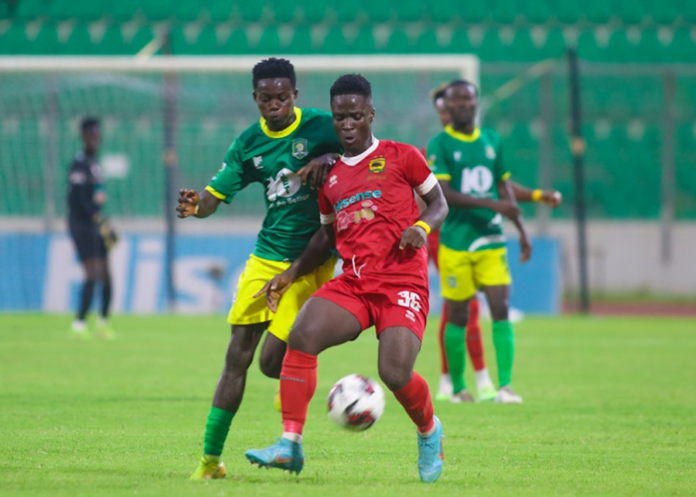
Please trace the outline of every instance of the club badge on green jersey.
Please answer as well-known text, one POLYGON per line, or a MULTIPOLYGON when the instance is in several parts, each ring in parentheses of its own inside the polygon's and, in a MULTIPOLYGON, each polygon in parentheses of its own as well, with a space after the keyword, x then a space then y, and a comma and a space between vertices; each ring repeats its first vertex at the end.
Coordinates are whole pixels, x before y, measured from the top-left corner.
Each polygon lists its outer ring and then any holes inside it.
POLYGON ((292 141, 292 156, 297 159, 300 160, 307 156, 309 152, 308 149, 308 141, 303 138, 299 138, 292 141))

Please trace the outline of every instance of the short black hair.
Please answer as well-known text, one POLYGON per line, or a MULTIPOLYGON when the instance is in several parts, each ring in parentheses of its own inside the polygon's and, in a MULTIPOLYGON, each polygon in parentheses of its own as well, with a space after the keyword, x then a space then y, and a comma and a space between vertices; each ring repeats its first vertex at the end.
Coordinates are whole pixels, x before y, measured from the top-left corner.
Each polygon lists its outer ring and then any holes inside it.
POLYGON ((442 83, 437 87, 432 90, 431 91, 430 96, 431 94, 432 103, 434 104, 438 101, 436 100, 443 98, 445 95, 446 90, 448 86, 448 83, 442 83))
POLYGON ((293 88, 296 88, 296 78, 294 66, 292 64, 289 60, 281 58, 270 57, 261 61, 254 66, 252 71, 253 81, 253 87, 255 88, 260 80, 264 79, 285 78, 289 79, 293 88))
POLYGON ((372 97, 371 84, 366 78, 359 74, 346 74, 341 76, 335 81, 330 90, 330 94, 331 98, 341 95, 361 95, 370 98, 372 97))
POLYGON ((479 96, 479 91, 477 86, 473 83, 467 80, 462 79, 458 79, 453 81, 448 84, 446 89, 451 88, 457 86, 469 86, 473 88, 477 97, 479 96))
POLYGON ((84 131, 90 128, 95 127, 99 127, 100 123, 99 119, 93 116, 87 116, 82 119, 80 123, 80 127, 81 131, 84 131))

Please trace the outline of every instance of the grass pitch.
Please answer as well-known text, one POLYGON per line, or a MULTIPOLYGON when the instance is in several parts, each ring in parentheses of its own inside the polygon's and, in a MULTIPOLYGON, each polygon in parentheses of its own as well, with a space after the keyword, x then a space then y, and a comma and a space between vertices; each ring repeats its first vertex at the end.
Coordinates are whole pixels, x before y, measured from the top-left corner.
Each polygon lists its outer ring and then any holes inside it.
MULTIPOLYGON (((544 494, 677 495, 696 494, 696 321, 685 319, 576 318, 530 319, 516 326, 518 347, 514 386, 526 401, 523 406, 435 404, 445 429, 446 468, 438 484, 427 486, 417 480, 415 428, 390 394, 385 414, 376 426, 360 435, 339 430, 326 417, 325 398, 334 380, 353 372, 377 377, 375 333, 368 331, 357 341, 326 352, 320 358, 319 381, 305 433, 306 468, 299 478, 277 471, 249 467, 243 456, 245 449, 265 446, 281 433, 280 417, 271 404, 276 385, 252 366, 242 407, 233 424, 224 455, 229 474, 225 481, 187 482, 201 453, 203 429, 229 335, 223 317, 118 317, 113 321, 120 336, 116 342, 77 342, 66 339, 70 316, 0 316, 0 495, 208 495, 334 497, 344 495, 539 495, 544 494)), ((435 389, 439 374, 435 327, 438 319, 432 319, 417 367, 435 389)), ((489 369, 495 371, 489 324, 484 324, 489 369)))

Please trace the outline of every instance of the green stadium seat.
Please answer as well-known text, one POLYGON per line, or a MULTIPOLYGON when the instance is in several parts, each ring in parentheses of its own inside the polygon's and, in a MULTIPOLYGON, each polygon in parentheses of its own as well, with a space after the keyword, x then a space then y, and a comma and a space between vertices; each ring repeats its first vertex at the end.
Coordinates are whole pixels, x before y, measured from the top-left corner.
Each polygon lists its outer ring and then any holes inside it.
POLYGON ((551 9, 550 0, 529 0, 525 5, 525 6, 522 10, 522 14, 526 17, 529 22, 537 24, 546 24, 554 17, 553 11, 556 9, 551 9))
POLYGON ((222 53, 222 48, 218 42, 215 27, 211 25, 203 27, 196 38, 189 40, 186 35, 186 29, 185 25, 180 25, 173 28, 171 33, 172 45, 172 53, 176 55, 216 55, 222 53))
POLYGON ((240 17, 243 22, 249 22, 253 23, 261 21, 264 11, 264 2, 259 0, 254 1, 247 1, 235 2, 236 6, 239 10, 240 17))
POLYGON ((459 12, 455 5, 455 0, 442 0, 434 2, 428 2, 425 7, 425 12, 432 22, 437 23, 446 23, 454 21, 459 18, 459 12))
POLYGON ((423 0, 402 0, 394 4, 396 5, 396 12, 398 20, 404 22, 417 22, 422 20, 425 16, 425 8, 423 0))
POLYGON ((272 2, 273 10, 273 14, 275 22, 280 23, 290 23, 295 21, 296 15, 300 5, 294 0, 276 0, 272 2))
POLYGON ((109 13, 105 11, 103 4, 102 6, 99 2, 76 2, 73 0, 53 0, 47 12, 50 17, 55 20, 70 19, 76 19, 86 21, 91 21, 96 20, 109 13))
POLYGON ((555 6, 554 12, 556 17, 561 23, 568 24, 575 24, 580 19, 584 17, 585 7, 574 0, 560 0, 555 6))
POLYGON ((29 53, 33 55, 45 55, 62 54, 63 50, 64 44, 59 42, 57 31, 57 25, 54 23, 44 23, 36 37, 31 44, 31 50, 29 53))
POLYGON ((631 60, 631 53, 633 52, 634 46, 629 43, 626 31, 622 30, 612 32, 609 38, 608 46, 607 46, 604 59, 611 62, 623 62, 631 60))
POLYGON ((41 17, 47 16, 49 12, 51 4, 49 0, 21 0, 16 10, 16 17, 23 20, 32 20, 41 17))
POLYGON ((578 56, 583 60, 594 62, 602 61, 605 56, 605 52, 604 48, 599 46, 595 34, 593 30, 582 30, 578 36, 577 49, 578 56))
POLYGON ((473 0, 469 2, 455 2, 455 6, 459 13, 459 17, 468 23, 477 23, 489 19, 491 16, 489 5, 482 0, 473 0))
POLYGON ((0 35, 0 54, 7 55, 17 55, 30 53, 31 48, 31 44, 27 38, 24 23, 14 21, 7 31, 0 35))
POLYGON ((221 47, 221 54, 226 55, 246 55, 249 51, 249 45, 246 33, 243 29, 237 29, 232 31, 227 39, 223 43, 221 47))
POLYGON ((564 35, 562 29, 550 29, 547 34, 546 42, 545 43, 541 50, 541 54, 543 58, 556 58, 564 56, 567 47, 564 35))
POLYGON ((696 191, 696 168, 692 167, 679 167, 685 164, 696 164, 696 149, 693 145, 696 140, 696 136, 694 123, 684 123, 677 126, 675 144, 675 162, 677 166, 675 176, 676 193, 675 198, 675 215, 677 219, 692 219, 696 218, 696 197, 693 192, 696 191))
POLYGON ((289 47, 285 49, 287 53, 296 54, 309 54, 315 52, 312 35, 312 30, 311 26, 305 25, 300 25, 295 28, 289 47))
MULTIPOLYGON (((641 23, 646 16, 647 13, 653 10, 655 4, 660 2, 650 2, 648 9, 643 1, 631 0, 614 0, 614 5, 610 5, 610 2, 590 2, 590 12, 596 9, 601 9, 600 6, 605 5, 610 9, 610 16, 614 13, 618 13, 622 23, 632 25, 641 23)), ((671 3, 671 0, 664 0, 665 3, 671 3)))
MULTIPOLYGON (((615 8, 610 1, 601 1, 595 0, 586 3, 585 5, 581 6, 581 11, 575 21, 582 18, 584 18, 590 22, 596 24, 606 24, 616 12, 619 12, 619 17, 622 17, 620 13, 621 11, 615 8)), ((574 22, 573 18, 570 17, 564 20, 570 24, 574 22)), ((569 10, 568 15, 575 15, 573 12, 575 8, 569 10)), ((631 0, 638 5, 638 0, 631 0)), ((576 1, 575 5, 579 5, 576 1)))
POLYGON ((694 1, 688 0, 684 0, 682 5, 680 6, 680 10, 683 16, 684 20, 685 20, 692 25, 696 23, 696 5, 694 1))
POLYGON ((273 54, 280 53, 282 50, 280 36, 277 25, 266 25, 264 28, 255 51, 256 53, 265 54, 273 54))
POLYGON ((669 62, 688 63, 692 64, 696 63, 696 42, 691 35, 690 30, 683 28, 675 30, 671 45, 667 51, 665 57, 665 62, 669 62))
MULTIPOLYGON (((391 0, 371 0, 369 1, 362 2, 362 7, 370 23, 381 23, 389 21, 392 17, 391 0)), ((400 3, 404 1, 406 0, 400 0, 400 3)), ((344 3, 350 3, 349 1, 344 3)))
POLYGON ((388 37, 387 42, 384 48, 384 53, 395 54, 409 54, 412 50, 411 43, 407 34, 403 29, 393 29, 388 37))
POLYGON ((161 21, 169 19, 174 15, 171 2, 167 0, 148 0, 141 2, 141 9, 144 16, 150 21, 161 21))
POLYGON ((147 24, 142 26, 137 29, 132 38, 124 43, 127 53, 133 55, 139 52, 157 36, 153 29, 152 25, 147 24))
POLYGON ((438 39, 436 29, 426 29, 418 38, 415 44, 411 49, 413 52, 423 54, 434 54, 442 52, 443 48, 440 44, 438 39))
POLYGON ((517 0, 498 0, 490 5, 495 5, 492 9, 492 14, 495 21, 502 24, 512 24, 521 13, 517 0))
POLYGON ((119 24, 112 24, 107 27, 100 43, 100 52, 105 55, 118 55, 127 53, 120 26, 119 24))
POLYGON ((211 1, 208 11, 212 22, 225 22, 229 21, 232 16, 232 6, 233 4, 222 1, 211 1))
POLYGON ((326 35, 324 42, 324 52, 328 54, 344 54, 349 53, 348 45, 344 36, 341 29, 330 29, 326 35))
POLYGON ((111 14, 116 20, 127 21, 137 14, 142 12, 142 6, 139 0, 120 0, 122 1, 115 2, 111 4, 111 14))
POLYGON ((323 0, 306 0, 299 5, 304 9, 304 18, 307 22, 312 23, 318 23, 324 21, 327 11, 327 3, 323 0))
POLYGON ((375 39, 371 25, 363 25, 359 30, 356 37, 350 44, 350 53, 359 54, 370 54, 376 51, 375 39))
POLYGON ((200 1, 196 0, 179 0, 176 4, 174 11, 174 15, 176 19, 182 22, 189 22, 197 20, 201 14, 207 11, 200 1))
POLYGON ((508 60, 506 53, 510 47, 504 46, 500 38, 499 31, 496 29, 490 29, 484 34, 481 46, 476 53, 480 59, 486 62, 508 60))
POLYGON ((455 28, 451 39, 448 47, 443 47, 447 51, 455 53, 472 53, 475 51, 473 48, 466 29, 462 28, 458 29, 455 28))
POLYGON ((539 48, 533 42, 530 31, 526 29, 517 29, 512 44, 504 50, 505 56, 505 60, 516 62, 533 62, 538 61, 544 58, 539 48))
POLYGON ((338 23, 350 23, 355 21, 359 12, 359 7, 350 2, 342 1, 327 6, 327 16, 331 11, 331 15, 335 16, 338 23))
POLYGON ((677 18, 681 15, 680 9, 678 9, 674 1, 665 1, 663 2, 656 2, 652 4, 652 8, 648 13, 654 22, 661 25, 672 25, 677 18))
POLYGON ((663 61, 666 57, 666 48, 659 39, 658 34, 656 29, 643 29, 641 32, 641 38, 638 44, 630 50, 629 57, 629 62, 654 63, 658 63, 663 61))
POLYGON ((101 44, 94 44, 92 42, 87 24, 80 23, 75 25, 71 33, 66 40, 62 53, 66 55, 103 55, 100 49, 101 44))

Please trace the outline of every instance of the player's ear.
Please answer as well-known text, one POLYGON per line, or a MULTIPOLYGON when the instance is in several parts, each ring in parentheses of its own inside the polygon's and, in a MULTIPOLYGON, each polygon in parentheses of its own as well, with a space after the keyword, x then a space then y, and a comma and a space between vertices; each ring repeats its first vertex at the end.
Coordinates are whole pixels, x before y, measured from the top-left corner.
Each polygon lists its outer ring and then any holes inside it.
POLYGON ((375 116, 375 111, 376 113, 374 106, 371 106, 370 109, 370 123, 373 123, 375 116))
POLYGON ((297 99, 299 91, 298 89, 295 89, 293 92, 294 99, 297 99))
POLYGON ((255 102, 257 99, 257 95, 255 91, 252 92, 252 97, 255 102))

